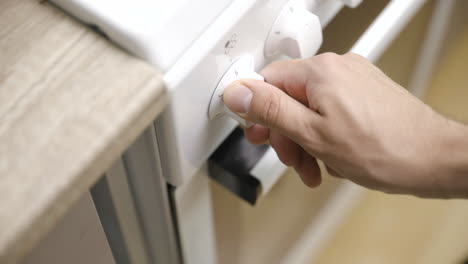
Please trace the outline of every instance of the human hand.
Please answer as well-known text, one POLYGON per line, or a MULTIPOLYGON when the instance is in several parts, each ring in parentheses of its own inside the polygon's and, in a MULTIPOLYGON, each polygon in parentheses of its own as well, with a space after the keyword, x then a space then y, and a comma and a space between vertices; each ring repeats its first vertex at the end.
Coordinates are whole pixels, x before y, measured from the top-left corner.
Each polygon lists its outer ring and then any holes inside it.
POLYGON ((455 185, 461 180, 454 181, 453 164, 466 157, 468 148, 460 148, 459 138, 467 135, 464 127, 439 115, 389 78, 375 66, 364 58, 355 54, 336 55, 330 52, 302 60, 277 61, 267 66, 261 73, 265 78, 266 82, 249 79, 244 79, 234 82, 225 91, 223 100, 231 110, 246 119, 257 124, 245 130, 246 137, 253 143, 258 144, 269 142, 285 165, 294 167, 306 185, 313 187, 319 185, 321 180, 320 170, 315 158, 322 159, 331 175, 348 179, 363 186, 391 193, 404 193, 427 197, 449 197, 467 194, 468 178, 464 178, 464 187, 455 185), (457 154, 457 159, 452 161, 451 154, 457 154))

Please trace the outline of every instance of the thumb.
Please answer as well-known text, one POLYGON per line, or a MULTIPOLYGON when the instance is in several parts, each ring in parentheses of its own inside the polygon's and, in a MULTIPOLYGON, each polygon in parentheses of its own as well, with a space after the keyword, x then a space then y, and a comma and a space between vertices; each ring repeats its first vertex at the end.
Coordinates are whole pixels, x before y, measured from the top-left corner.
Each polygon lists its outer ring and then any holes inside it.
POLYGON ((321 117, 315 112, 294 99, 280 89, 272 85, 265 82, 251 79, 242 79, 232 83, 226 88, 223 95, 224 103, 229 107, 231 111, 248 120, 279 131, 280 133, 289 137, 293 140, 300 144, 315 134, 321 117))

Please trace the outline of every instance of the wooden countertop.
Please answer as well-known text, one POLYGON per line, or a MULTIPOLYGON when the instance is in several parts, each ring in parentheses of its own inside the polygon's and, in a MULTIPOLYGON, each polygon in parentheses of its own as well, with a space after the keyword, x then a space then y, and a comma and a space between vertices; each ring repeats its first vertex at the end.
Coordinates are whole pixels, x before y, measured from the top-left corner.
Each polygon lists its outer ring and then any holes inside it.
POLYGON ((0 85, 0 263, 16 263, 28 252, 65 212, 102 174, 125 149, 163 109, 166 103, 166 92, 159 72, 142 61, 127 54, 102 37, 82 25, 49 3, 27 0, 1 0, 0 5, 0 85))

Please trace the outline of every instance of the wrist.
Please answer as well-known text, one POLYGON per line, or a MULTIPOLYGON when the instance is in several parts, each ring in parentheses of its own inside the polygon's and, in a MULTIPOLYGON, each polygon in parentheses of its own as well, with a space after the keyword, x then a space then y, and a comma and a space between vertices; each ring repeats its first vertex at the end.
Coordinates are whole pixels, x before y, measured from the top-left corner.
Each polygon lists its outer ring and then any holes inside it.
POLYGON ((449 120, 448 123, 448 133, 446 133, 442 144, 442 148, 440 154, 441 170, 440 170, 443 175, 444 182, 442 184, 447 198, 468 198, 468 127, 460 123, 449 120))

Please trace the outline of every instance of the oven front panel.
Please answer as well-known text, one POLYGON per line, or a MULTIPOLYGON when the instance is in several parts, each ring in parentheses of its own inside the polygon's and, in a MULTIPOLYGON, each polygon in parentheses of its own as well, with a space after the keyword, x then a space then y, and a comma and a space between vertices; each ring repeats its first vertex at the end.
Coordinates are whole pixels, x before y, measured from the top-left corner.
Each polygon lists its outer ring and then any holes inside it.
MULTIPOLYGON (((165 172, 167 179, 171 184, 180 185, 189 180, 200 167, 238 124, 231 118, 224 116, 211 119, 208 114, 209 104, 215 89, 221 78, 233 63, 241 56, 248 55, 253 58, 255 70, 259 70, 273 60, 287 58, 282 56, 265 57, 265 42, 278 15, 288 1, 282 0, 262 0, 258 1, 237 1, 232 4, 181 58, 164 77, 171 95, 170 103, 166 110, 155 124, 158 138, 160 142, 160 151, 165 154, 163 163, 167 165, 165 172)), ((323 12, 323 20, 328 20, 344 5, 337 1, 327 1, 322 5, 328 5, 330 10, 312 1, 311 11, 318 10, 323 12)))

